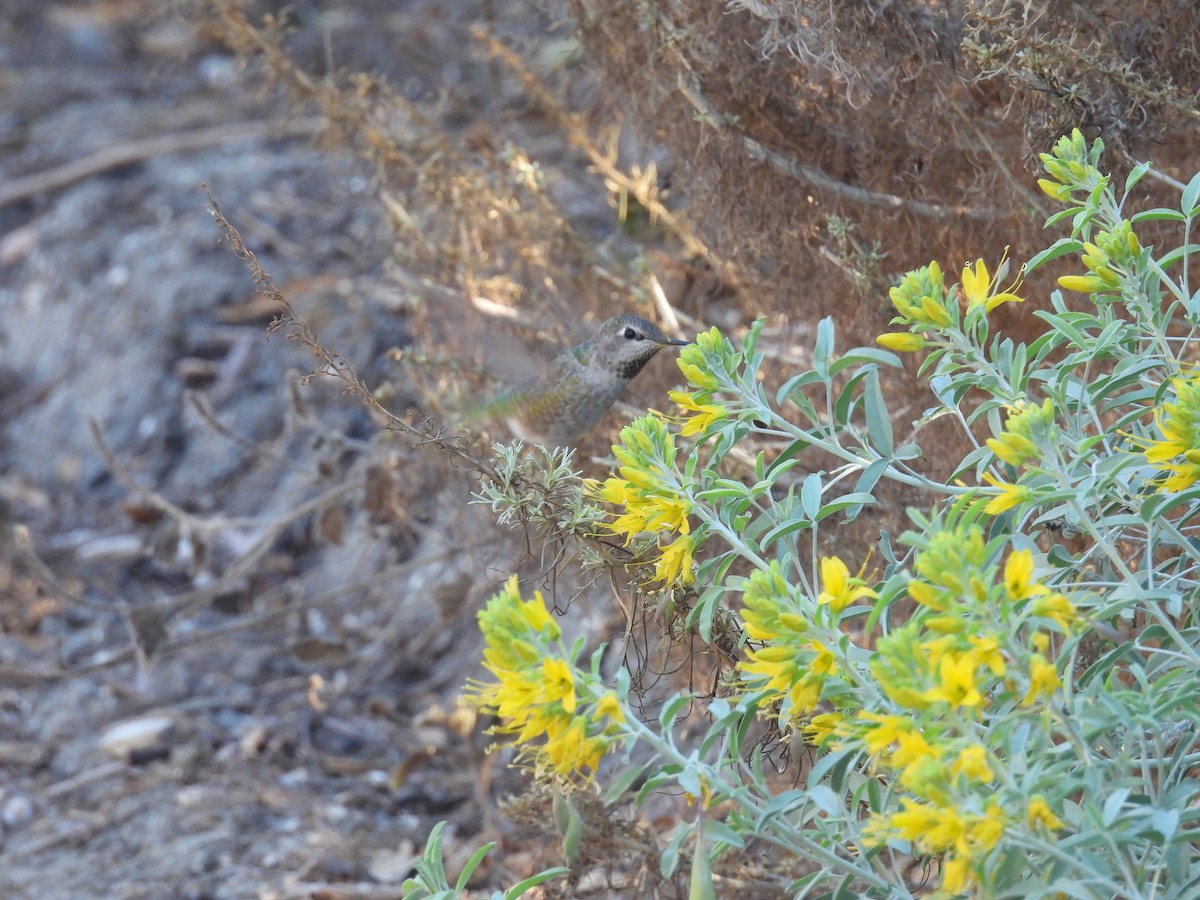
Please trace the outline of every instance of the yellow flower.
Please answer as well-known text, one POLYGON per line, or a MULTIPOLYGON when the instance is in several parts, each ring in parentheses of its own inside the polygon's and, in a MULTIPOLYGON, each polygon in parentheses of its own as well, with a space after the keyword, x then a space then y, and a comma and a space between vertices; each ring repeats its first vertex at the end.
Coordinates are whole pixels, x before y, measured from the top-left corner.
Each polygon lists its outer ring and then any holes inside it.
POLYGON ((1051 198, 1063 202, 1070 202, 1071 198, 1069 188, 1054 181, 1047 179, 1040 179, 1036 182, 1042 190, 1051 198))
MULTIPOLYGON (((968 304, 968 309, 974 309, 982 306, 988 313, 1005 302, 1023 302, 1021 298, 1014 293, 1020 282, 1019 278, 1008 291, 996 291, 999 274, 993 280, 983 259, 978 259, 973 269, 970 265, 963 269, 961 287, 968 304)), ((998 271, 1003 271, 1007 250, 1002 258, 998 271)))
POLYGON ((818 676, 810 674, 804 676, 794 684, 788 693, 789 707, 788 711, 790 719, 796 719, 812 711, 820 700, 824 679, 818 676))
POLYGON ((950 326, 952 322, 952 317, 942 301, 931 296, 922 297, 921 308, 924 321, 944 328, 950 326))
POLYGON ((899 322, 947 327, 952 320, 945 306, 945 291, 942 273, 937 263, 932 261, 928 266, 907 272, 899 284, 890 289, 889 296, 900 317, 892 322, 899 322))
POLYGON ((810 647, 816 654, 809 666, 809 670, 819 675, 830 675, 836 673, 836 663, 832 652, 820 641, 813 639, 810 643, 810 647))
POLYGON ((938 667, 938 674, 940 682, 937 687, 927 690, 922 697, 929 702, 944 702, 955 708, 974 707, 982 703, 983 699, 975 679, 976 664, 974 658, 969 654, 947 654, 942 658, 938 667))
POLYGON ((575 684, 571 667, 563 660, 556 657, 544 659, 542 666, 542 673, 545 679, 541 699, 543 703, 560 703, 564 711, 569 714, 574 713, 576 706, 575 684))
POLYGON ((907 585, 907 591, 912 600, 925 607, 944 613, 948 608, 948 603, 951 599, 944 590, 913 578, 907 585))
POLYGON ((679 391, 668 391, 670 398, 686 412, 694 413, 685 423, 680 433, 684 437, 705 432, 712 423, 728 416, 728 412, 722 406, 715 404, 703 404, 697 402, 695 393, 679 391))
POLYGON ((952 796, 947 788, 951 783, 951 777, 944 762, 935 755, 926 755, 919 758, 904 768, 900 776, 900 784, 912 794, 923 799, 939 803, 949 802, 952 796))
POLYGON ((1172 383, 1176 399, 1165 403, 1155 413, 1155 423, 1164 436, 1159 441, 1143 441, 1143 451, 1148 462, 1156 468, 1172 473, 1160 486, 1160 492, 1174 492, 1183 490, 1200 480, 1200 374, 1184 378, 1175 378, 1172 383))
POLYGON ((1064 827, 1064 823, 1053 813, 1043 795, 1037 794, 1030 799, 1027 809, 1026 816, 1027 825, 1031 828, 1043 828, 1053 831, 1058 830, 1064 827))
POLYGON ((999 459, 1015 467, 1023 465, 1027 460, 1037 456, 1037 446, 1027 438, 1021 435, 1006 433, 1002 433, 998 438, 987 438, 986 444, 999 459))
POLYGON ((689 515, 691 508, 690 501, 681 496, 667 496, 653 489, 643 490, 628 496, 625 502, 626 513, 607 525, 612 532, 627 535, 627 542, 640 532, 662 532, 677 531, 683 534, 690 533, 689 515))
POLYGON ((1041 596, 1034 600, 1030 607, 1030 611, 1037 616, 1053 620, 1064 633, 1069 633, 1076 616, 1075 606, 1067 597, 1060 593, 1054 593, 1041 596))
POLYGON ((933 853, 943 852, 954 847, 965 834, 965 822, 957 810, 952 807, 933 807, 921 805, 907 798, 901 798, 902 810, 891 815, 891 823, 898 836, 914 843, 920 848, 933 853))
POLYGON ((1047 397, 1040 406, 1026 401, 1019 401, 1010 408, 1003 432, 996 437, 987 439, 987 445, 998 458, 1012 466, 1017 467, 1038 456, 1038 442, 1052 436, 1054 421, 1054 409, 1051 399, 1047 397))
POLYGON ((975 880, 972 869, 983 857, 997 845, 1003 834, 1005 823, 1002 808, 996 803, 990 803, 983 815, 964 813, 950 804, 922 804, 910 798, 901 798, 901 811, 886 815, 875 815, 864 827, 864 840, 870 845, 877 845, 896 838, 913 843, 920 852, 930 854, 944 854, 940 897, 946 893, 957 894, 966 891, 975 880))
POLYGON ((692 567, 695 538, 685 534, 663 548, 655 569, 654 579, 669 584, 677 583, 684 584, 691 584, 695 578, 692 567))
POLYGON ((869 723, 874 723, 874 727, 862 733, 862 739, 869 754, 879 760, 892 744, 898 742, 900 734, 911 732, 914 726, 911 720, 905 717, 861 711, 858 718, 869 723))
POLYGON ((992 515, 998 515, 1029 500, 1032 495, 1028 487, 1017 484, 1010 484, 997 479, 989 473, 984 473, 983 478, 992 486, 999 489, 1000 493, 993 497, 984 508, 985 513, 992 515))
POLYGON ((858 576, 851 577, 847 566, 838 557, 822 557, 820 561, 821 580, 823 589, 818 598, 818 604, 827 605, 838 615, 850 604, 858 600, 868 598, 874 599, 878 596, 875 591, 865 586, 861 568, 858 576))
POLYGON ((1026 706, 1033 705, 1040 697, 1050 697, 1062 684, 1054 665, 1049 662, 1043 654, 1037 652, 1032 658, 1030 665, 1030 684, 1022 703, 1026 706))
POLYGON ((801 730, 809 742, 814 746, 820 748, 835 734, 844 721, 844 715, 836 713, 824 713, 812 717, 802 726, 801 730))
POLYGON ((899 352, 915 352, 923 350, 928 343, 922 335, 907 333, 888 333, 877 336, 876 342, 889 349, 899 352))
POLYGON ((902 769, 914 766, 925 760, 939 760, 939 753, 926 739, 920 732, 913 730, 899 732, 896 737, 897 748, 891 752, 887 760, 888 765, 896 769, 902 769))
POLYGON ((683 348, 677 359, 677 365, 691 386, 704 391, 716 391, 719 386, 718 378, 709 370, 705 353, 718 353, 723 342, 719 332, 715 327, 708 332, 698 335, 696 342, 683 348))
POLYGON ((973 847, 977 847, 987 850, 993 849, 1002 837, 1005 825, 1005 821, 1003 809, 999 803, 993 802, 986 807, 985 815, 973 824, 968 835, 968 844, 973 847))
POLYGON ((747 653, 747 659, 739 663, 738 667, 745 676, 755 676, 769 692, 779 694, 786 693, 801 676, 801 670, 795 649, 781 646, 767 646, 747 653))
POLYGON ((630 483, 623 479, 609 476, 604 482, 602 487, 593 496, 602 501, 620 505, 624 505, 631 496, 636 496, 630 483))
POLYGON ((599 766, 599 762, 608 745, 606 739, 587 736, 586 720, 582 717, 577 716, 572 718, 566 728, 559 728, 550 733, 546 744, 538 756, 543 756, 556 774, 565 776, 575 773, 581 773, 585 768, 594 773, 599 766))
POLYGON ((1063 289, 1075 292, 1088 293, 1094 293, 1106 290, 1113 286, 1105 279, 1097 275, 1071 275, 1058 277, 1057 282, 1063 289))
POLYGON ((791 597, 791 589, 776 562, 772 562, 770 569, 755 571, 747 581, 743 597, 744 607, 740 613, 749 640, 769 642, 785 641, 795 643, 795 639, 807 631, 810 624, 797 610, 791 597))
POLYGON ((1046 592, 1047 588, 1039 582, 1033 583, 1032 578, 1034 567, 1033 556, 1030 550, 1025 549, 1011 552, 1006 561, 1004 571, 1004 583, 1006 592, 1015 601, 1024 600, 1036 594, 1046 592))
POLYGON ((994 778, 994 774, 989 764, 987 751, 982 745, 972 744, 960 751, 957 759, 952 766, 952 770, 955 775, 961 774, 970 780, 985 784, 991 782, 994 778))
POLYGON ((597 719, 602 716, 608 718, 613 722, 620 723, 625 721, 624 711, 616 694, 612 691, 608 691, 597 701, 594 715, 597 719))
POLYGON ((968 639, 973 648, 969 651, 977 666, 985 666, 997 677, 1003 677, 1006 670, 1004 658, 1000 650, 998 640, 993 637, 985 637, 971 636, 968 639))

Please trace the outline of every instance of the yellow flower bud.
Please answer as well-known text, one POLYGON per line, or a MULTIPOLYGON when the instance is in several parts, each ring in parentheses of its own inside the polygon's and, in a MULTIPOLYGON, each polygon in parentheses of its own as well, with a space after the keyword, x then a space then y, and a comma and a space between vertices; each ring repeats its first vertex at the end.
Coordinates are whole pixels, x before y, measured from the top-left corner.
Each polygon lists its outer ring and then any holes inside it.
POLYGON ((1105 290, 1109 285, 1101 278, 1094 275, 1087 276, 1063 276, 1056 279, 1059 286, 1066 290, 1084 293, 1090 293, 1105 290))
POLYGON ((1066 186, 1050 179, 1039 179, 1037 183, 1044 193, 1053 199, 1062 202, 1070 202, 1071 198, 1070 189, 1066 186))
POLYGON ((901 352, 914 352, 922 350, 926 347, 927 342, 923 335, 907 333, 890 333, 877 336, 876 342, 889 349, 901 352))

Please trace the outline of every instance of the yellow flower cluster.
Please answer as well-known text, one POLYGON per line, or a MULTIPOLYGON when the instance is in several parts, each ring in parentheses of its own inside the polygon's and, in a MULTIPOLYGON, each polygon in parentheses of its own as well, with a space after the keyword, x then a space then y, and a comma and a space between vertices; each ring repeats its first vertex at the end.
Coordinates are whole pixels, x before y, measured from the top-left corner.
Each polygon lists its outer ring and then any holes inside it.
POLYGON ((1071 275, 1058 278, 1058 284, 1066 290, 1088 293, 1110 290, 1120 287, 1122 278, 1130 273, 1142 250, 1140 242, 1128 220, 1123 220, 1115 230, 1098 233, 1093 241, 1084 243, 1081 261, 1091 274, 1085 275, 1071 275))
POLYGON ((1042 164, 1050 178, 1037 181, 1044 192, 1053 199, 1066 203, 1072 202, 1074 191, 1090 193, 1107 179, 1096 166, 1103 147, 1102 141, 1096 140, 1090 149, 1080 130, 1076 127, 1071 134, 1062 136, 1049 153, 1039 154, 1042 164))
POLYGON ((1012 466, 1018 467, 1039 457, 1041 447, 1045 446, 1053 436, 1054 426, 1054 408, 1050 398, 1046 398, 1040 406, 1026 401, 1019 401, 1009 408, 1009 415, 1001 434, 986 441, 987 445, 998 458, 1012 466))
POLYGON ((1200 480, 1200 374, 1192 374, 1186 377, 1176 378, 1171 382, 1176 400, 1164 404, 1155 411, 1155 422, 1163 436, 1161 440, 1143 441, 1145 457, 1153 467, 1171 473, 1159 486, 1160 492, 1176 492, 1184 490, 1200 480))
POLYGON ((617 726, 624 721, 623 707, 611 691, 598 692, 581 683, 581 676, 561 654, 561 630, 547 610, 540 592, 530 601, 522 600, 515 575, 477 616, 486 643, 484 668, 496 678, 496 683, 471 682, 470 703, 505 720, 495 731, 517 735, 516 742, 521 745, 521 759, 529 762, 538 775, 551 774, 569 782, 574 779, 590 780, 616 735, 617 726), (536 745, 532 742, 544 737, 546 742, 536 745))
MULTIPOLYGON (((942 273, 936 261, 927 266, 907 273, 898 285, 892 288, 889 295, 899 315, 892 320, 892 324, 904 324, 913 330, 909 333, 891 333, 878 336, 876 342, 896 352, 914 352, 924 349, 929 341, 920 331, 947 328, 957 321, 957 312, 949 303, 942 273)), ((1020 279, 1008 288, 1000 289, 998 281, 1005 264, 1002 257, 996 276, 991 274, 982 258, 962 270, 960 287, 968 313, 981 309, 985 314, 1008 302, 1023 302, 1016 292, 1020 279)))
MULTIPOLYGON (((820 701, 826 680, 837 674, 837 665, 831 648, 814 630, 811 620, 803 610, 777 564, 773 562, 768 570, 761 570, 750 576, 744 589, 742 617, 747 638, 763 646, 746 651, 746 659, 737 666, 746 681, 747 692, 760 693, 762 703, 767 706, 779 705, 778 718, 785 733, 808 716, 820 701)), ((821 559, 822 589, 817 602, 838 613, 857 600, 877 596, 859 577, 851 577, 845 563, 833 557, 821 559)), ((805 734, 818 745, 830 737, 840 717, 835 714, 823 714, 814 717, 803 727, 805 734)))
POLYGON ((896 324, 927 325, 942 328, 950 326, 953 322, 947 303, 947 292, 945 288, 943 274, 938 264, 935 260, 927 266, 908 272, 897 285, 890 289, 889 296, 898 315, 892 322, 896 324))
MULTIPOLYGON (((746 583, 741 614, 748 639, 763 645, 747 652, 739 667, 750 692, 762 692, 762 702, 769 706, 779 705, 779 719, 784 731, 799 723, 807 738, 819 746, 832 735, 841 715, 835 713, 821 714, 804 721, 820 702, 826 679, 837 674, 836 660, 828 643, 832 635, 822 639, 777 565, 773 562, 768 570, 755 572, 746 583)), ((860 576, 851 576, 848 567, 837 556, 820 559, 821 585, 816 607, 827 607, 836 618, 853 602, 878 596, 860 576)))
POLYGON ((623 507, 624 512, 606 527, 613 532, 625 535, 627 545, 637 534, 647 533, 659 535, 677 533, 677 537, 665 546, 660 546, 661 554, 656 563, 654 579, 668 583, 690 584, 694 580, 693 556, 696 545, 688 518, 692 504, 678 489, 663 480, 664 461, 674 458, 676 451, 673 437, 662 420, 653 416, 645 416, 622 429, 620 433, 621 444, 613 446, 613 452, 622 464, 616 476, 608 477, 594 494, 598 499, 623 507))
POLYGON ((699 334, 695 343, 683 348, 678 358, 678 367, 695 391, 669 391, 669 397, 687 414, 680 434, 685 437, 705 433, 714 422, 728 417, 729 412, 723 405, 711 402, 713 393, 720 386, 717 377, 710 369, 708 359, 711 355, 720 357, 724 349, 724 340, 715 327, 707 332, 699 334))
POLYGON ((908 840, 922 853, 943 855, 942 889, 949 894, 961 893, 974 883, 972 868, 995 847, 1003 835, 1006 825, 1002 807, 997 803, 990 803, 979 813, 965 812, 956 805, 923 804, 904 797, 901 810, 868 823, 864 833, 868 843, 880 844, 892 839, 908 840))
MULTIPOLYGON (((874 680, 897 709, 884 713, 863 710, 830 723, 824 740, 864 747, 877 771, 889 775, 906 793, 897 812, 877 814, 866 826, 868 842, 910 841, 920 852, 943 855, 943 890, 957 894, 977 882, 982 864, 1008 827, 1021 825, 1021 815, 1007 816, 997 794, 995 768, 999 760, 985 744, 987 709, 998 700, 1028 706, 1043 704, 1063 687, 1056 665, 1047 657, 1051 639, 1044 629, 1070 632, 1079 616, 1070 599, 1036 579, 1034 555, 1028 550, 1011 551, 1002 566, 991 561, 981 527, 962 519, 929 531, 919 549, 908 591, 919 610, 907 624, 878 639, 869 667, 874 680), (1025 649, 1013 641, 1014 628, 1029 621, 1031 648, 1025 649)), ((1062 826, 1042 797, 1040 806, 1029 806, 1028 818, 1049 830, 1062 826)))

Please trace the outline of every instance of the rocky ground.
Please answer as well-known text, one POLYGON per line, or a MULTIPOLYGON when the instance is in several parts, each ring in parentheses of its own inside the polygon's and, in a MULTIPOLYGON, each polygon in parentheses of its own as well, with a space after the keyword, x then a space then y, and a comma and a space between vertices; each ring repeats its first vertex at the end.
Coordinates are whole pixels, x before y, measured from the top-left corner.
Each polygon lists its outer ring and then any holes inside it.
MULTIPOLYGON (((320 122, 247 70, 193 18, 147 0, 80 3, 10 0, 0 21, 0 483, 0 895, 10 898, 394 897, 433 824, 445 818, 451 868, 487 839, 503 842, 479 882, 505 885, 555 859, 497 809, 496 799, 522 783, 482 751, 488 740, 455 702, 480 653, 472 613, 514 566, 521 544, 466 501, 472 484, 465 474, 383 433, 361 405, 324 379, 299 384, 314 363, 304 349, 266 328, 276 310, 255 299, 248 269, 218 238, 204 184, 273 278, 321 336, 372 384, 397 376, 387 351, 411 343, 410 296, 382 275, 395 249, 369 167, 348 151, 316 142, 320 122)), ((531 42, 555 40, 551 10, 527 4, 380 2, 292 6, 288 46, 304 66, 377 72, 414 102, 443 113, 454 134, 502 115, 507 102, 466 29, 476 20, 531 42)), ((574 209, 603 223, 611 218, 602 190, 580 191, 574 209)))

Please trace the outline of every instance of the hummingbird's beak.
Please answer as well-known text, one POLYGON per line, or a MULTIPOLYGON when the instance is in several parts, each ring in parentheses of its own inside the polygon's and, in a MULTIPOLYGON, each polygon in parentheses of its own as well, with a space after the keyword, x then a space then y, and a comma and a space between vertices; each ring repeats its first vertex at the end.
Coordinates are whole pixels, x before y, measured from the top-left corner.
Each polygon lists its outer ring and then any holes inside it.
POLYGON ((694 342, 684 340, 676 339, 667 339, 665 343, 666 345, 670 345, 683 346, 689 345, 694 342))

